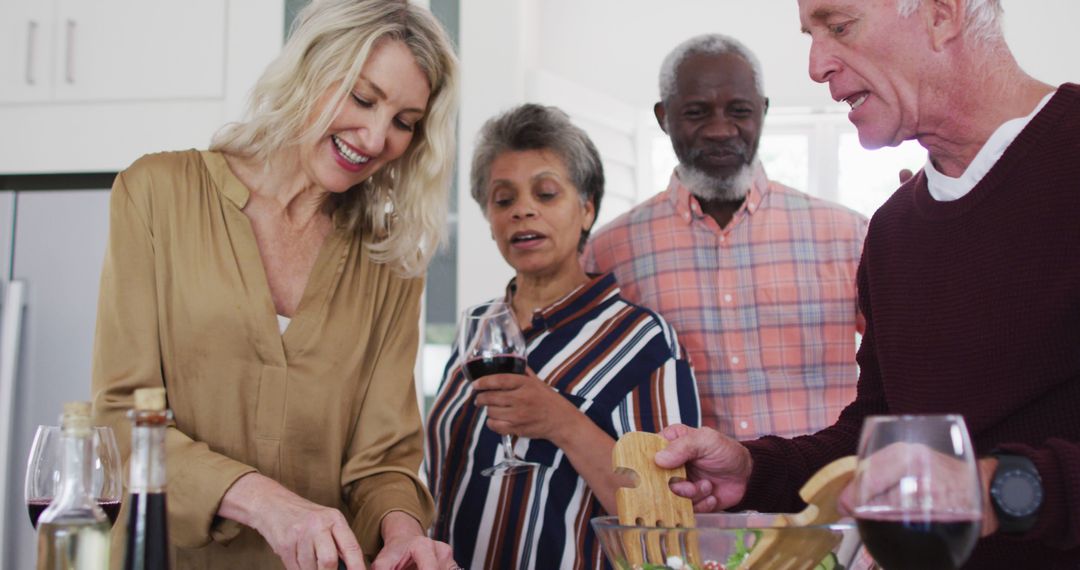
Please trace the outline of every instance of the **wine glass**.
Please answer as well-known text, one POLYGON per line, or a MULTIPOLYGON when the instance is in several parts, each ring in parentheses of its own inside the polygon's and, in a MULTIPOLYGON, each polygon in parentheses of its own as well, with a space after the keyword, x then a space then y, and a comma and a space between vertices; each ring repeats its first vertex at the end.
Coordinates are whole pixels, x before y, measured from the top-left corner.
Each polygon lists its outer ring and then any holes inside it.
POLYGON ((860 439, 855 484, 854 514, 865 546, 883 570, 952 570, 958 568, 968 559, 979 537, 982 517, 982 493, 976 460, 964 420, 959 415, 928 415, 924 416, 871 416, 866 419, 860 439))
MULTIPOLYGON (((31 523, 36 528, 39 517, 60 489, 64 445, 60 426, 42 426, 37 428, 28 460, 24 491, 31 523)), ((113 524, 119 513, 122 494, 122 466, 114 433, 110 427, 93 426, 91 491, 95 496, 99 505, 113 524)))
MULTIPOLYGON (((459 325, 458 336, 460 360, 465 378, 471 382, 486 375, 503 373, 524 374, 527 368, 526 343, 514 317, 511 306, 507 302, 493 301, 470 307, 464 311, 459 325)), ((514 440, 511 435, 502 435, 503 458, 501 462, 480 472, 485 476, 520 473, 538 465, 521 460, 515 454, 513 446, 514 440)))

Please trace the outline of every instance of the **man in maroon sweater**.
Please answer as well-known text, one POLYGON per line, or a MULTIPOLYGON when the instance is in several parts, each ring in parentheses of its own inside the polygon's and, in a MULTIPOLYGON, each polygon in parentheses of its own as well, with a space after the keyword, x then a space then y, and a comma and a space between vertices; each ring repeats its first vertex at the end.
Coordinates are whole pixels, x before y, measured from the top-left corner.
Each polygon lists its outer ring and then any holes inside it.
POLYGON ((802 507, 796 491, 820 466, 854 452, 864 417, 877 414, 963 414, 978 454, 985 504, 981 539, 965 568, 1080 568, 1080 85, 1066 84, 1054 89, 1021 71, 1002 37, 999 0, 798 0, 803 31, 811 37, 810 72, 814 80, 828 84, 835 100, 848 102, 863 145, 873 149, 916 138, 929 152, 929 162, 885 203, 871 221, 858 276, 859 298, 868 326, 857 358, 861 371, 857 396, 834 425, 813 435, 790 439, 771 437, 740 443, 706 429, 668 428, 669 447, 655 458, 663 468, 687 463, 691 481, 672 487, 694 500, 696 510, 745 509, 788 511, 802 507), (990 496, 990 486, 1018 491, 990 496))

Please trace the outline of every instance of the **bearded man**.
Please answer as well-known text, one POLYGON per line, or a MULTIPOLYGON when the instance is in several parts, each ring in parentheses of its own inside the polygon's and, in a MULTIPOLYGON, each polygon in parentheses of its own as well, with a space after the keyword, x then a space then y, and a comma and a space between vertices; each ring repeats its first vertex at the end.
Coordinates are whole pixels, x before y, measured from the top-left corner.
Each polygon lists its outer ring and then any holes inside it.
POLYGON ((614 272, 626 298, 659 312, 676 329, 692 360, 702 400, 702 423, 736 439, 751 439, 770 434, 788 436, 810 433, 831 424, 854 397, 858 371, 855 363, 856 333, 862 333, 862 319, 857 309, 856 274, 867 223, 865 216, 769 180, 756 156, 767 105, 759 61, 745 46, 730 37, 712 34, 691 38, 675 48, 664 60, 659 77, 661 100, 653 108, 659 124, 669 136, 679 161, 667 189, 627 212, 594 234, 583 259, 590 273, 614 272))

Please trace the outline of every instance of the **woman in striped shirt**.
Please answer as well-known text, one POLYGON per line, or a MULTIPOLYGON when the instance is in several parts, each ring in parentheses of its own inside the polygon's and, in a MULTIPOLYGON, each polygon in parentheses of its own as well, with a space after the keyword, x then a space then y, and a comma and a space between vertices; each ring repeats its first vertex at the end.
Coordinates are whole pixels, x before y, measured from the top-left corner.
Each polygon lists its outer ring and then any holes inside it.
POLYGON ((506 292, 528 344, 528 372, 486 376, 470 383, 462 375, 456 350, 451 356, 427 424, 426 472, 437 506, 434 536, 453 545, 455 561, 473 569, 606 568, 589 519, 615 510, 615 491, 619 482, 610 465, 614 440, 628 431, 658 431, 671 423, 698 424, 700 412, 694 376, 673 330, 657 314, 623 300, 612 275, 589 276, 581 268, 579 257, 603 194, 603 170, 597 150, 587 136, 556 108, 525 104, 487 122, 480 133, 472 168, 472 195, 481 206, 503 258, 517 271, 506 292), (514 435, 517 455, 540 466, 519 474, 485 477, 480 473, 500 459, 502 433, 514 435))

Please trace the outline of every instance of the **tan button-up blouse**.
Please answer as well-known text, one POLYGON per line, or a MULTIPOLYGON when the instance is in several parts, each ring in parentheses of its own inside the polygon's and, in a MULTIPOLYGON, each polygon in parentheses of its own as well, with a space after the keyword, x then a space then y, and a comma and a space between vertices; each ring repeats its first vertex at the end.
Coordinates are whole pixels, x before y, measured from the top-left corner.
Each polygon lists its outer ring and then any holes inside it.
MULTIPOLYGON (((268 569, 284 567, 257 531, 215 516, 224 493, 241 475, 257 470, 313 502, 343 510, 368 557, 380 548, 380 518, 394 510, 406 511, 427 527, 432 509, 430 496, 416 475, 421 458, 422 434, 412 377, 422 280, 397 277, 388 265, 373 263, 357 234, 337 229, 325 240, 299 306, 285 332, 281 334, 251 225, 242 211, 250 192, 231 172, 220 153, 191 151, 144 156, 117 177, 111 194, 109 242, 102 275, 93 366, 93 394, 98 421, 114 428, 124 457, 130 452, 130 422, 125 416, 137 387, 165 386, 176 424, 167 431, 168 506, 170 531, 178 569, 268 569)), ((113 568, 122 561, 126 503, 114 530, 113 568)))

